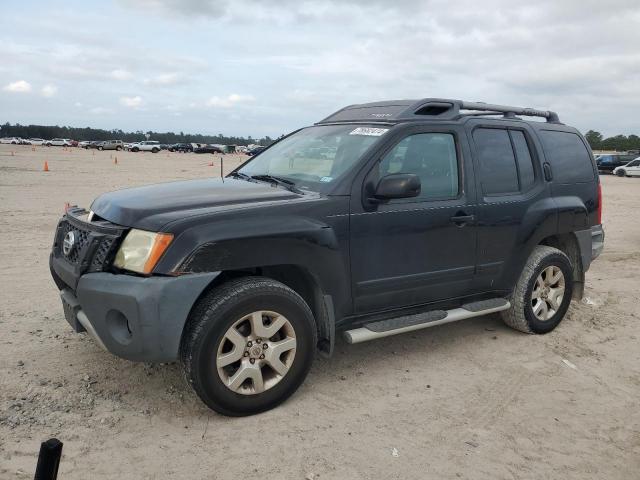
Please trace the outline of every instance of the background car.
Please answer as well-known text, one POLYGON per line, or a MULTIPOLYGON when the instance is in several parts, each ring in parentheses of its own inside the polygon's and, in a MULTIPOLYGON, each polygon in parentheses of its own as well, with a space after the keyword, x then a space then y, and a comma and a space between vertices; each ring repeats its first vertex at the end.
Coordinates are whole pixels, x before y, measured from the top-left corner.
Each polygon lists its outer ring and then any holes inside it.
POLYGON ((29 140, 31 145, 39 146, 44 144, 45 141, 43 139, 39 138, 30 138, 29 140))
POLYGON ((635 159, 636 156, 627 154, 604 154, 597 157, 596 160, 598 171, 603 172, 607 172, 612 173, 616 167, 623 166, 635 159))
POLYGON ((263 151, 266 147, 262 146, 258 146, 247 150, 246 153, 247 155, 252 156, 253 156, 263 151))
POLYGON ((78 143, 78 147, 85 148, 86 150, 87 146, 92 142, 88 141, 81 141, 78 143))
POLYGON ((193 149, 193 152, 196 153, 200 154, 204 153, 217 154, 224 154, 223 150, 220 148, 216 146, 212 145, 204 145, 197 148, 193 149))
POLYGON ((194 148, 193 147, 190 143, 177 143, 175 144, 174 144, 169 147, 169 151, 174 152, 193 152, 194 148))
POLYGON ((161 149, 161 144, 157 141, 142 141, 132 145, 130 150, 133 152, 144 151, 150 151, 153 153, 158 153, 161 149))
POLYGON ((5 138, 0 138, 0 144, 18 144, 20 143, 20 139, 16 137, 3 137, 5 138))
POLYGON ((640 176, 640 156, 632 161, 623 166, 616 167, 613 171, 613 174, 623 177, 624 176, 640 176))
POLYGON ((97 145, 97 149, 100 150, 114 150, 119 151, 123 149, 124 145, 122 141, 120 140, 106 140, 108 141, 104 141, 97 145))
POLYGON ((49 140, 45 141, 44 145, 49 146, 72 146, 72 141, 69 139, 56 138, 49 140))

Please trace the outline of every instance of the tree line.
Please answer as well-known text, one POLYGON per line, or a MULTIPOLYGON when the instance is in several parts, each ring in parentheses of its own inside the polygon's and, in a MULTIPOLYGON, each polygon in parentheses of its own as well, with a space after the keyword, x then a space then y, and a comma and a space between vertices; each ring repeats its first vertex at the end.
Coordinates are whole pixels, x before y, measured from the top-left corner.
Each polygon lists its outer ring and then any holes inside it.
POLYGON ((619 151, 640 150, 640 137, 636 135, 632 134, 628 136, 622 135, 617 135, 612 137, 604 138, 600 132, 592 130, 590 130, 584 135, 593 150, 612 150, 619 151))
POLYGON ((222 134, 214 135, 191 134, 185 133, 142 131, 128 132, 118 129, 109 130, 86 127, 82 128, 63 126, 23 125, 17 123, 13 125, 8 122, 0 126, 0 137, 40 138, 44 139, 61 138, 67 138, 80 141, 98 141, 116 139, 126 142, 146 141, 148 133, 150 140, 155 140, 165 144, 182 143, 208 143, 228 145, 243 145, 256 144, 268 146, 276 140, 268 136, 261 138, 226 136, 222 134))

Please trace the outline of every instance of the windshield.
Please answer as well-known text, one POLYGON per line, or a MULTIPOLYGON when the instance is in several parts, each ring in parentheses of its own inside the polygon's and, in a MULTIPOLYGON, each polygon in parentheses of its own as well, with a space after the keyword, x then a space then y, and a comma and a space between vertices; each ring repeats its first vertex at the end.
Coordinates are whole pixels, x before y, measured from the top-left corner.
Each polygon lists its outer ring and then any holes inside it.
POLYGON ((319 191, 325 186, 335 181, 357 162, 361 155, 389 129, 351 125, 334 125, 332 126, 316 126, 303 129, 284 139, 261 153, 238 170, 241 173, 252 177, 266 175, 279 178, 293 183, 296 187, 319 191))

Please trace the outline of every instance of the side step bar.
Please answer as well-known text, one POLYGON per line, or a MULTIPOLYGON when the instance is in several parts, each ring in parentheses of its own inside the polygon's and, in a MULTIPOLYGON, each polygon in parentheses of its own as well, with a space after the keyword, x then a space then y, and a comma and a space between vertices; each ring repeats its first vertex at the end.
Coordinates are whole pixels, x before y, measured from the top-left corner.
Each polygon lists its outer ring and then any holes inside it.
POLYGON ((435 326, 501 311, 508 309, 512 305, 504 298, 495 298, 466 304, 461 307, 446 311, 442 310, 437 310, 370 323, 358 328, 346 331, 344 335, 348 343, 354 344, 435 326))

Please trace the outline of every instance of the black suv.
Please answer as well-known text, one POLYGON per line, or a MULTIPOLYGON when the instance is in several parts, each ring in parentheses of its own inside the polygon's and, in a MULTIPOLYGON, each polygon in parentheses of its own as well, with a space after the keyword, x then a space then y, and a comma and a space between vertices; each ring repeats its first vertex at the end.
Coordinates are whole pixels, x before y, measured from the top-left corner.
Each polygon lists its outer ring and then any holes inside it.
POLYGON ((193 148, 192 144, 188 143, 177 143, 169 146, 169 151, 174 152, 193 152, 193 148))
POLYGON ((601 224, 602 197, 595 163, 585 139, 573 128, 563 125, 554 112, 445 99, 425 99, 418 101, 394 101, 348 106, 312 126, 296 131, 267 148, 221 180, 208 178, 134 188, 105 194, 94 200, 90 211, 71 207, 58 224, 50 260, 51 272, 61 294, 66 319, 77 332, 86 331, 105 349, 128 360, 152 362, 180 361, 193 388, 210 408, 227 415, 248 415, 274 407, 291 395, 304 380, 317 350, 329 356, 339 332, 352 344, 500 311, 507 325, 526 333, 547 333, 563 319, 572 299, 582 297, 586 270, 603 249, 604 233, 601 224), (520 117, 541 117, 547 121, 526 121, 520 117))

